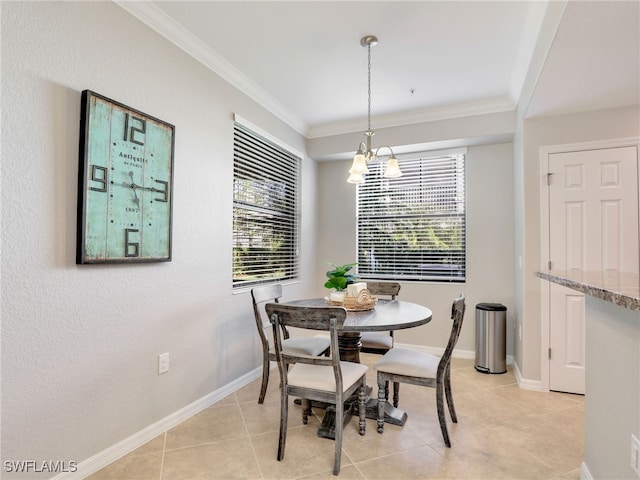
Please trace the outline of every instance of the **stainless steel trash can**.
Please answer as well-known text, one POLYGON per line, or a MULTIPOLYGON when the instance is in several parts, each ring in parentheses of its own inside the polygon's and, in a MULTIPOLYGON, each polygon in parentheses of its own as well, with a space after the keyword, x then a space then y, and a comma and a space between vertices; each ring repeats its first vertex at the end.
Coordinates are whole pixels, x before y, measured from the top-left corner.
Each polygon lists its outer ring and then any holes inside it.
POLYGON ((494 303, 480 303, 476 305, 476 329, 475 368, 478 372, 500 374, 506 372, 506 313, 507 309, 505 305, 494 303))

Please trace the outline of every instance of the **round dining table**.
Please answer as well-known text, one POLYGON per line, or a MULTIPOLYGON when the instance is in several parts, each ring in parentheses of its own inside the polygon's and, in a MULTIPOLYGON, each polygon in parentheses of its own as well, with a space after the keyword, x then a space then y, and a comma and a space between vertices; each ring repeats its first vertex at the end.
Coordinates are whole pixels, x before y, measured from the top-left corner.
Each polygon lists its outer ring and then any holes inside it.
MULTIPOLYGON (((430 322, 432 317, 432 311, 424 306, 409 302, 397 300, 379 299, 375 307, 369 310, 347 311, 347 316, 343 324, 338 326, 339 331, 341 360, 359 362, 359 340, 362 332, 387 331, 404 329, 416 327, 430 322)), ((311 307, 328 306, 327 298, 313 298, 283 302, 288 305, 311 307)))
MULTIPOLYGON (((377 304, 370 310, 347 311, 347 315, 343 324, 338 326, 340 357, 342 361, 360 362, 361 332, 380 332, 412 328, 431 322, 433 312, 428 308, 419 304, 397 300, 378 299, 377 304)), ((324 418, 317 435, 327 438, 334 438, 335 413, 333 409, 327 408, 324 418)), ((387 402, 385 406, 385 422, 403 426, 408 414, 387 402)), ((327 298, 313 298, 308 299, 283 302, 290 305, 309 307, 324 307, 328 306, 327 298)), ((367 418, 377 418, 377 399, 370 397, 367 403, 367 418)))

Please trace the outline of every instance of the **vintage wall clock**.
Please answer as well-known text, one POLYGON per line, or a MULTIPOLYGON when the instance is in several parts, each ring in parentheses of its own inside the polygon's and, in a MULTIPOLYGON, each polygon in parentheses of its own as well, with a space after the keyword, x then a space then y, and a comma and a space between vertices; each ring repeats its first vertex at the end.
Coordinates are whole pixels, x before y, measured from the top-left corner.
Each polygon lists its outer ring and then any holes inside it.
POLYGON ((170 261, 172 253, 172 202, 173 182, 174 126, 88 90, 81 92, 80 154, 78 184, 78 217, 76 263, 125 263, 170 261))

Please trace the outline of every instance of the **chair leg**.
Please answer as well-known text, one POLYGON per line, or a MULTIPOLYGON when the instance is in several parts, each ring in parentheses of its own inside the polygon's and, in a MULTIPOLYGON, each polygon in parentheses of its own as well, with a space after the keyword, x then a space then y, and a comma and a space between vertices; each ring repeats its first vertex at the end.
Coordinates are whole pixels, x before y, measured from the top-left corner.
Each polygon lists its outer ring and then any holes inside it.
POLYGON ((440 426, 444 441, 445 445, 450 448, 451 446, 446 423, 446 419, 444 409, 444 389, 443 380, 441 379, 437 381, 436 387, 436 391, 437 409, 440 426))
POLYGON ((308 425, 308 417, 311 415, 312 411, 311 405, 311 401, 305 398, 301 399, 302 409, 302 420, 304 425, 308 425))
POLYGON ((334 462, 333 475, 338 475, 340 471, 342 445, 344 413, 344 404, 342 400, 342 396, 338 394, 337 401, 335 407, 336 412, 335 421, 335 447, 334 462))
POLYGON ((399 382, 394 382, 393 385, 393 392, 394 390, 393 399, 393 405, 396 409, 398 407, 399 399, 399 392, 400 386, 399 382))
POLYGON ((457 423, 457 417, 454 404, 451 390, 450 377, 450 365, 448 365, 447 368, 444 381, 445 394, 447 403, 452 421, 452 422, 457 423))
POLYGON ((385 381, 382 376, 380 372, 378 372, 378 381, 377 379, 378 387, 378 406, 377 429, 378 433, 382 434, 384 430, 384 412, 386 400, 385 395, 385 381))
POLYGON ((263 363, 262 382, 258 402, 259 404, 263 404, 267 389, 268 385, 270 367, 270 363, 268 357, 265 359, 263 359, 263 363))
POLYGON ((280 461, 284 458, 287 430, 288 408, 288 395, 285 389, 281 389, 281 416, 280 423, 279 442, 278 447, 277 460, 280 461))
POLYGON ((366 381, 363 379, 362 385, 358 388, 359 413, 359 435, 364 436, 366 432, 366 416, 365 399, 365 395, 366 381))

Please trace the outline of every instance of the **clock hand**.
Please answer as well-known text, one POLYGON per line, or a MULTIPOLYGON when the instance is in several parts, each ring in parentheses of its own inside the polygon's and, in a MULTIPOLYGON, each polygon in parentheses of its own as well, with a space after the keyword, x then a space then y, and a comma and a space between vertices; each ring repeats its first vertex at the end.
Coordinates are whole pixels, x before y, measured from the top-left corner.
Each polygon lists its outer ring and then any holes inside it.
POLYGON ((126 185, 126 182, 125 184, 126 186, 130 186, 132 189, 134 193, 134 201, 138 208, 139 208, 139 198, 137 195, 135 182, 134 184, 133 179, 133 172, 131 171, 130 170, 129 175, 131 178, 131 185, 126 185))
POLYGON ((153 188, 155 187, 147 187, 136 185, 134 182, 131 186, 132 188, 137 189, 145 190, 155 192, 164 192, 164 190, 153 188))

